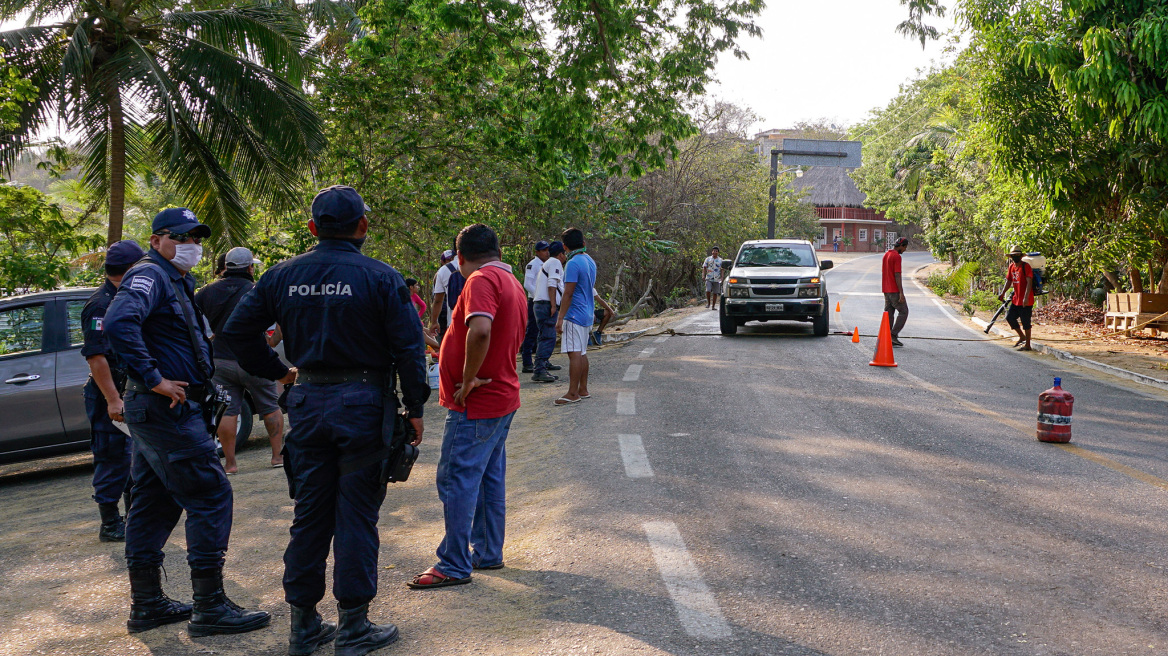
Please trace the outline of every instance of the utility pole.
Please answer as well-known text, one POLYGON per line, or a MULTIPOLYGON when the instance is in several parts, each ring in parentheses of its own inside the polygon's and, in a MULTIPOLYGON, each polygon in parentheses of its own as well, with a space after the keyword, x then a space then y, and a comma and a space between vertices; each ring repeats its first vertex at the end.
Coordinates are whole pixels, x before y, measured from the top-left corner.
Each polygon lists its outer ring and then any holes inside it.
POLYGON ((771 186, 769 192, 768 224, 767 239, 775 239, 776 215, 776 204, 778 168, 780 151, 776 148, 771 150, 770 173, 771 186))

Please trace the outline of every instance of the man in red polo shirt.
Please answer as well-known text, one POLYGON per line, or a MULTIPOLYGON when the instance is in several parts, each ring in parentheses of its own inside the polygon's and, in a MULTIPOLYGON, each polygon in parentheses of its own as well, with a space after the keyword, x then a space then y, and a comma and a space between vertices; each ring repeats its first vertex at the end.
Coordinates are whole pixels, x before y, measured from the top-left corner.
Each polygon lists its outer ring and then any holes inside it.
POLYGON ((467 279, 453 313, 439 356, 440 404, 448 410, 436 480, 439 496, 444 505, 445 535, 437 550, 439 562, 407 584, 413 589, 428 589, 470 583, 472 570, 502 568, 505 516, 505 443, 514 414, 520 406, 520 388, 515 359, 525 336, 527 313, 526 293, 507 265, 500 261, 500 248, 496 234, 484 224, 467 226, 459 233, 456 244, 460 271, 467 279))
POLYGON ((898 337, 908 317, 908 309, 902 276, 902 261, 901 254, 907 249, 908 239, 902 236, 894 244, 893 248, 885 253, 882 264, 882 289, 885 299, 885 310, 888 314, 891 327, 892 344, 895 348, 904 347, 898 337))

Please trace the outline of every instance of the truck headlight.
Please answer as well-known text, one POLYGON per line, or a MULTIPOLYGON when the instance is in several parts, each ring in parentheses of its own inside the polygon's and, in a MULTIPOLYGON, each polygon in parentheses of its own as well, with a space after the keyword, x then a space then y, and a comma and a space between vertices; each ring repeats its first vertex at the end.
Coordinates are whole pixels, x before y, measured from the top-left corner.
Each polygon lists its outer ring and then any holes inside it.
POLYGON ((745 287, 737 286, 730 286, 729 289, 729 296, 732 298, 749 298, 749 288, 745 287))
POLYGON ((820 296, 818 285, 813 287, 800 287, 798 295, 801 298, 811 298, 820 296))

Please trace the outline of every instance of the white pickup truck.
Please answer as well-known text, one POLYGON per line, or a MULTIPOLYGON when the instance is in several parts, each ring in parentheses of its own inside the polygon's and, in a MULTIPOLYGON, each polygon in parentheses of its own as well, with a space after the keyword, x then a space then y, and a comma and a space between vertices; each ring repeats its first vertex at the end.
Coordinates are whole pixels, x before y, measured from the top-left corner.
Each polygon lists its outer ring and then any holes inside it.
POLYGON ((829 329, 829 300, 826 282, 821 273, 834 265, 830 260, 820 261, 812 245, 808 240, 756 240, 743 243, 736 256, 725 283, 719 313, 721 334, 734 335, 739 327, 750 321, 786 320, 812 322, 815 336, 827 336, 829 329))

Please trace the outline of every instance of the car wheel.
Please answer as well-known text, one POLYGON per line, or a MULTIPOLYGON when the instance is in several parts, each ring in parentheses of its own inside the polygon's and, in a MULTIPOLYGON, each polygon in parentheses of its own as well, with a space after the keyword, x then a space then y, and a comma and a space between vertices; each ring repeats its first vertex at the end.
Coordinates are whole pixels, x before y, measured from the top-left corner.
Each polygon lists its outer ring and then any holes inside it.
POLYGON ((720 332, 724 335, 735 335, 739 324, 732 318, 727 315, 724 300, 720 306, 719 317, 720 332))
POLYGON ((245 397, 242 402, 241 411, 237 422, 236 441, 237 449, 248 440, 251 435, 253 429, 254 411, 253 407, 249 399, 245 397))
POLYGON ((814 335, 818 337, 823 337, 829 335, 829 321, 830 315, 828 310, 830 306, 828 297, 824 296, 823 312, 813 320, 814 335))

